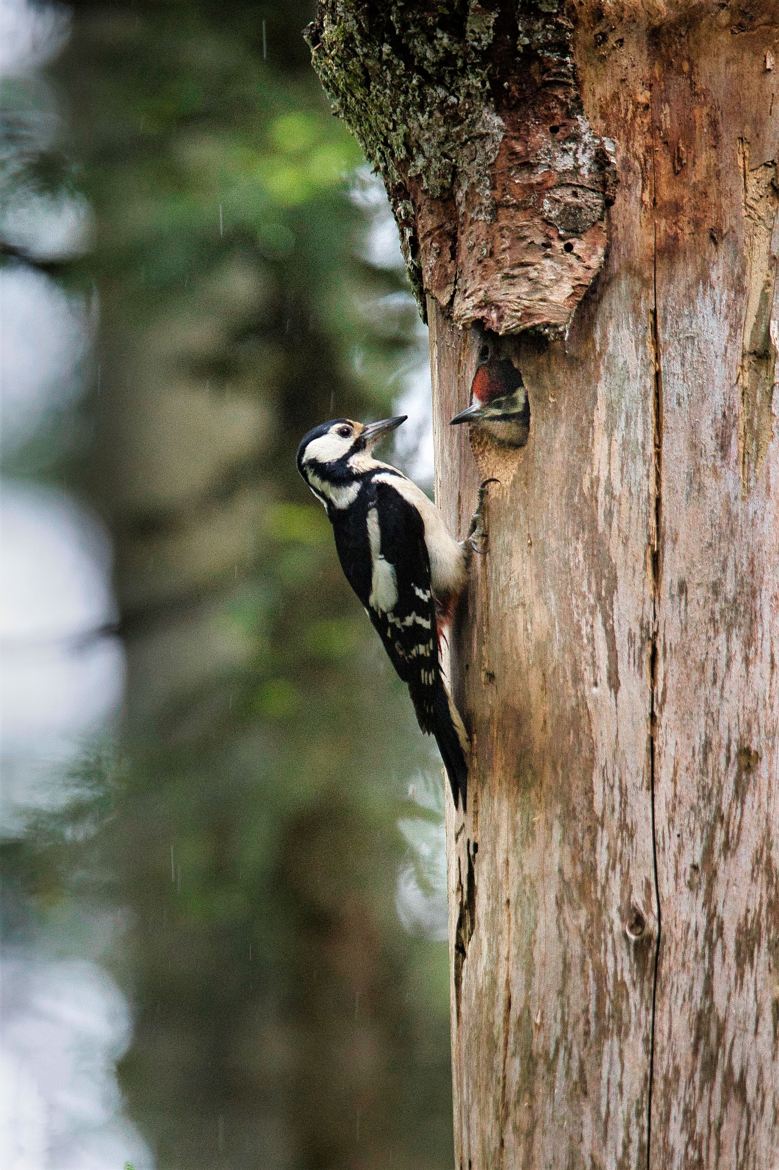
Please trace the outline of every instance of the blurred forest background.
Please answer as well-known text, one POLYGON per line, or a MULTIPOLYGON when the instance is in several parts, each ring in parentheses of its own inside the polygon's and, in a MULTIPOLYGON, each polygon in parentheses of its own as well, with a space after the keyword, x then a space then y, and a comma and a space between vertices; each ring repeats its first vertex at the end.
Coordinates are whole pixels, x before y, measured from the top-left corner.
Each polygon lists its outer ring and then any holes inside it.
MULTIPOLYGON (((340 575, 327 518, 296 475, 294 456, 301 433, 329 416, 378 418, 402 408, 425 418, 424 336, 404 279, 384 195, 319 90, 301 34, 314 4, 191 0, 141 0, 40 7, 27 0, 3 0, 0 283, 4 360, 4 510, 3 953, 2 1165, 17 1170, 438 1170, 452 1165, 441 771, 361 609, 340 575)), ((426 458, 400 433, 406 467, 424 473, 426 458)))

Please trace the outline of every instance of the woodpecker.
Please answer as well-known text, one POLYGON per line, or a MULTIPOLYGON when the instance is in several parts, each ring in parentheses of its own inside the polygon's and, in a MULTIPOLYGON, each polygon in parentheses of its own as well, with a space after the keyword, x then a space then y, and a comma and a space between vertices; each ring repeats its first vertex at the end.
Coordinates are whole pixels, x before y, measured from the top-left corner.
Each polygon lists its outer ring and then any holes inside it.
POLYGON ((455 805, 466 808, 469 741, 463 723, 446 686, 440 664, 440 643, 466 582, 470 554, 483 534, 481 515, 485 485, 480 490, 478 507, 467 540, 458 543, 449 533, 438 510, 421 489, 397 469, 374 458, 373 449, 379 441, 402 424, 407 415, 367 424, 343 418, 325 422, 306 433, 298 448, 297 465, 304 480, 325 509, 333 527, 336 548, 344 574, 363 605, 397 673, 407 685, 421 730, 435 737, 447 772, 455 805))
POLYGON ((527 393, 520 373, 508 358, 501 358, 495 354, 489 341, 485 341, 480 348, 478 365, 471 384, 471 405, 450 420, 452 425, 468 422, 477 424, 494 439, 501 443, 518 447, 526 444, 529 435, 530 409, 527 393))

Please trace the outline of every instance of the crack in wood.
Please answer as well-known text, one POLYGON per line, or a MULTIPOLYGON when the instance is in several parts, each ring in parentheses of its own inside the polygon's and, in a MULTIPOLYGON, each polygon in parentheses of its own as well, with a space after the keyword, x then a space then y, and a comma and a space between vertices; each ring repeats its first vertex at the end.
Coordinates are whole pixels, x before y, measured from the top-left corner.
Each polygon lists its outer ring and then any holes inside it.
POLYGON ((663 460, 663 393, 657 286, 657 229, 655 224, 654 230, 651 326, 654 366, 653 407, 653 452, 651 489, 654 505, 651 557, 651 581, 652 603, 649 667, 649 729, 648 758, 650 789, 650 814, 652 845, 653 880, 657 926, 654 944, 650 1028, 648 1088, 647 1097, 647 1170, 651 1170, 653 1084, 654 1078, 656 1013, 661 935, 661 915, 659 882, 655 792, 657 752, 659 624, 659 598, 661 582, 662 484, 663 460))
POLYGON ((774 236, 779 200, 776 165, 774 160, 757 167, 750 167, 750 143, 740 138, 737 145, 742 178, 742 207, 744 222, 744 248, 747 271, 742 347, 738 376, 741 399, 739 422, 739 443, 742 489, 746 493, 753 489, 769 449, 773 428, 773 401, 777 355, 777 339, 771 325, 776 321, 777 265, 777 247, 774 236))
POLYGON ((458 915, 455 930, 454 953, 454 984, 456 1011, 456 1019, 460 1021, 463 973, 469 944, 474 932, 476 920, 476 884, 474 858, 478 849, 477 843, 466 840, 466 879, 464 885, 462 879, 462 864, 458 856, 458 875, 456 891, 458 906, 458 915))
MULTIPOLYGON (((506 944, 504 976, 504 998, 502 1028, 502 1054, 500 1084, 500 1146, 501 1166, 505 1165, 505 1145, 506 1133, 509 1123, 509 1100, 507 1084, 507 1074, 512 1003, 511 982, 512 938, 512 907, 510 894, 506 893, 504 904, 506 944)), ((507 854, 504 864, 504 888, 507 892, 511 889, 510 882, 509 859, 507 854)))

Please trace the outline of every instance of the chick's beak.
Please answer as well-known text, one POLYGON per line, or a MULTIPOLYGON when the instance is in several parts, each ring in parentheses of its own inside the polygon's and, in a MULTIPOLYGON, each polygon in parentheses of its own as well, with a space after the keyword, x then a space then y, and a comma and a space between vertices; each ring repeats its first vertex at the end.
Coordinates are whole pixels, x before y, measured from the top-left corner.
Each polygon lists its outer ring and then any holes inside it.
POLYGON ((483 408, 478 402, 474 402, 468 407, 453 417, 450 421, 450 425, 454 425, 477 420, 482 414, 483 408))
POLYGON ((366 425, 360 437, 364 446, 371 448, 387 434, 400 426, 406 420, 408 416, 399 416, 371 423, 366 425))

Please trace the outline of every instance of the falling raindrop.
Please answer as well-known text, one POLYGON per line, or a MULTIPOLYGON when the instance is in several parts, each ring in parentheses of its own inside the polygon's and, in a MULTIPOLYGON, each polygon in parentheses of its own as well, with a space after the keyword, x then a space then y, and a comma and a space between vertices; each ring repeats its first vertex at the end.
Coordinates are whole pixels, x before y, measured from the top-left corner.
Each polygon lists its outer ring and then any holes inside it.
POLYGON ((267 60, 267 44, 266 21, 264 18, 262 21, 262 54, 263 60, 267 60))
POLYGON ((223 207, 222 203, 220 201, 219 208, 219 228, 220 238, 223 238, 224 234, 223 207))

